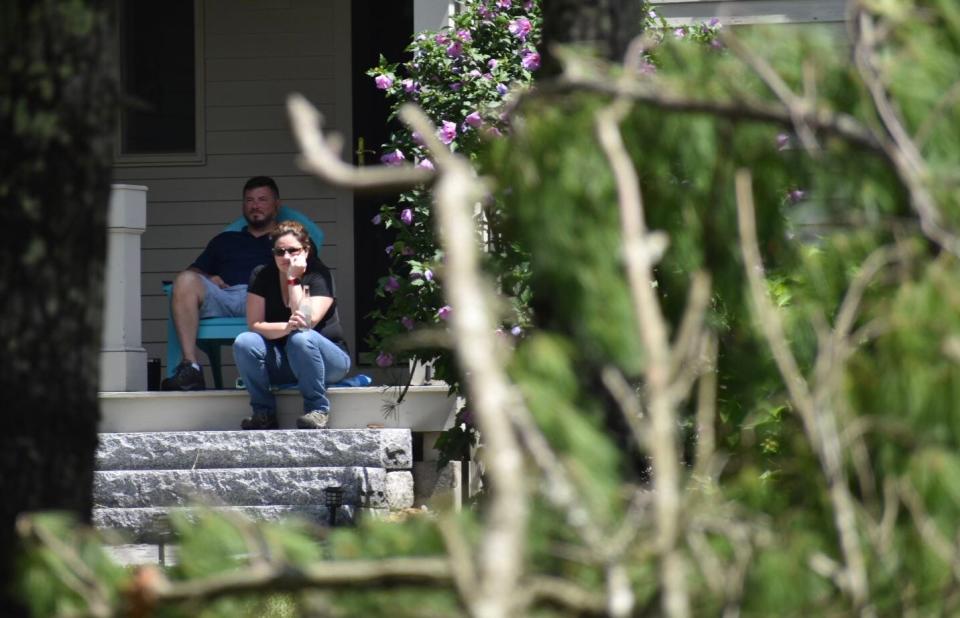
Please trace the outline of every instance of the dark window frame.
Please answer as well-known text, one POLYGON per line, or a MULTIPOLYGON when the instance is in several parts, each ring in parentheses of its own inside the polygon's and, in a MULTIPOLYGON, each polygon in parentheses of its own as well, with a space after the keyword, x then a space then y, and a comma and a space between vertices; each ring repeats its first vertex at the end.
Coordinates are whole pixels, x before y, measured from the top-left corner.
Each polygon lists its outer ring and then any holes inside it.
MULTIPOLYGON (((190 152, 148 153, 133 153, 123 152, 125 111, 121 111, 116 124, 114 146, 114 165, 121 167, 132 167, 172 165, 204 165, 206 161, 205 134, 205 104, 204 21, 203 0, 193 0, 194 18, 194 89, 195 96, 194 107, 194 150, 190 152)), ((117 38, 116 43, 117 49, 122 51, 120 28, 123 20, 118 18, 117 38)), ((118 2, 118 11, 122 11, 123 2, 118 2)))

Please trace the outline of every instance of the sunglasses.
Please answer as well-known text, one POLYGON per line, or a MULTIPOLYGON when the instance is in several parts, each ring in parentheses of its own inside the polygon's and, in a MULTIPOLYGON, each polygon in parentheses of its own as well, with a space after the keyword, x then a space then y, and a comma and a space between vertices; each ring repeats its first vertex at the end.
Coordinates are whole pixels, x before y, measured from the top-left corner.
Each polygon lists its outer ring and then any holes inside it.
POLYGON ((297 255, 303 251, 303 247, 290 247, 286 248, 274 247, 271 252, 276 256, 280 257, 285 254, 290 256, 297 255))

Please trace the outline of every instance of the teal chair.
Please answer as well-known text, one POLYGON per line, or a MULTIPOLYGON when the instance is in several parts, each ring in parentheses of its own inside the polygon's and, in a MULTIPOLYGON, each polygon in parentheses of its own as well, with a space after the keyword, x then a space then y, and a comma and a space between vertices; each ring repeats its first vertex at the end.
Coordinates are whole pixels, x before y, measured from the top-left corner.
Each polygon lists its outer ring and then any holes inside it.
MULTIPOLYGON (((223 389, 221 354, 221 346, 232 345, 237 336, 247 330, 246 317, 222 317, 200 319, 197 337, 197 345, 208 357, 216 389, 223 389)), ((282 205, 278 212, 277 221, 293 220, 301 223, 308 233, 318 253, 323 244, 324 236, 323 231, 299 211, 282 205)), ((176 334, 171 309, 167 323, 167 376, 171 377, 182 357, 182 349, 176 334)), ((245 218, 241 217, 227 226, 223 231, 240 231, 246 224, 245 218)), ((172 282, 164 282, 163 288, 166 295, 172 299, 172 282)))

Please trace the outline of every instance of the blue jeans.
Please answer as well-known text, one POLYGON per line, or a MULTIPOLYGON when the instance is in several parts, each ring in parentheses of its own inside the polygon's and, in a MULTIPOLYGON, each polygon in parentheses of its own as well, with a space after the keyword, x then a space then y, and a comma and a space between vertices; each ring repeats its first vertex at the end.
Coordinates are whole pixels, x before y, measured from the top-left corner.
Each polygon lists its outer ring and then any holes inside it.
POLYGON ((276 400, 269 386, 296 383, 303 398, 304 412, 329 411, 330 403, 326 395, 326 385, 343 379, 350 368, 350 357, 342 349, 314 330, 303 332, 293 332, 285 340, 269 340, 254 332, 242 332, 233 343, 234 356, 240 374, 250 395, 250 401, 254 414, 276 415, 276 400))

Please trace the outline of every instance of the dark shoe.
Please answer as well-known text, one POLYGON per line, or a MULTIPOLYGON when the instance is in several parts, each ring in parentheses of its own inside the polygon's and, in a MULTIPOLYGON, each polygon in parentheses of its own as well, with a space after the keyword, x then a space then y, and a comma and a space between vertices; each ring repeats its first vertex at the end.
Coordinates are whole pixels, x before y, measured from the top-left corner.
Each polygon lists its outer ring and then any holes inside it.
POLYGON ((270 430, 279 428, 277 417, 275 415, 259 414, 254 414, 251 416, 243 419, 241 423, 241 428, 244 430, 270 430))
POLYGON ((162 380, 160 387, 162 391, 196 391, 205 389, 205 383, 202 369, 198 369, 188 362, 182 362, 176 368, 173 376, 162 380))
POLYGON ((326 427, 329 420, 329 411, 315 410, 300 416, 297 420, 296 424, 299 429, 322 429, 326 427))

